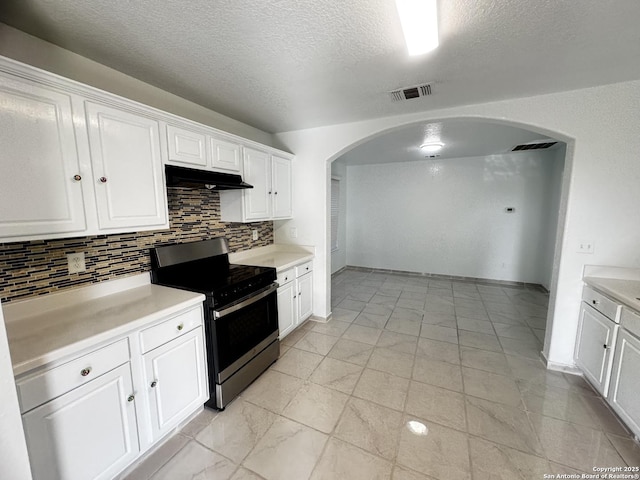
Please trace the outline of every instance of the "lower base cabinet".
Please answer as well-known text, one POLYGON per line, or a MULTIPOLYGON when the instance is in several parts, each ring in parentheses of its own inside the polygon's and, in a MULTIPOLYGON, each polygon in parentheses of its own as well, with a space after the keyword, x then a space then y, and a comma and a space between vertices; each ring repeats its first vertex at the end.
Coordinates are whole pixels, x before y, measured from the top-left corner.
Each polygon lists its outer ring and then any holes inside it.
POLYGON ((640 340, 621 328, 618 337, 610 389, 608 397, 609 404, 636 436, 640 436, 640 401, 638 397, 640 390, 640 378, 638 374, 640 370, 640 340))
POLYGON ((312 272, 310 267, 312 262, 304 263, 304 269, 296 267, 278 275, 278 279, 279 287, 277 293, 278 303, 279 335, 280 341, 305 320, 311 316, 313 311, 313 305, 312 296, 313 292, 312 281, 312 272))
POLYGON ((23 415, 23 422, 28 445, 33 477, 38 480, 61 479, 68 480, 111 479, 128 465, 138 456, 139 450, 131 370, 129 362, 23 415))

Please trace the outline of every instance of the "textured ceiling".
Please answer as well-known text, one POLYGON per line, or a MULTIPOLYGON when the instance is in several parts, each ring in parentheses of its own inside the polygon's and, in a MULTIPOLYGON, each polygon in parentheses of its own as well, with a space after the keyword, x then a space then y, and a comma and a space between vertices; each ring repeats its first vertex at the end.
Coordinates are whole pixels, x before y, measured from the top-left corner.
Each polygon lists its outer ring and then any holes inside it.
MULTIPOLYGON (((437 141, 444 143, 442 150, 437 153, 439 159, 472 157, 481 157, 509 153, 515 145, 555 140, 530 131, 515 127, 475 120, 448 120, 440 122, 433 122, 408 126, 375 138, 346 153, 336 161, 348 165, 360 165, 425 160, 425 154, 419 148, 421 144, 437 141)), ((561 147, 559 143, 543 151, 550 151, 561 147)), ((518 151, 511 155, 520 155, 518 151)))
POLYGON ((0 21, 270 133, 445 107, 578 88, 640 78, 640 0, 439 0, 440 48, 418 58, 408 58, 393 0, 134 0, 3 0, 0 4, 0 21), (395 88, 434 81, 434 96, 392 104, 385 93, 395 88))

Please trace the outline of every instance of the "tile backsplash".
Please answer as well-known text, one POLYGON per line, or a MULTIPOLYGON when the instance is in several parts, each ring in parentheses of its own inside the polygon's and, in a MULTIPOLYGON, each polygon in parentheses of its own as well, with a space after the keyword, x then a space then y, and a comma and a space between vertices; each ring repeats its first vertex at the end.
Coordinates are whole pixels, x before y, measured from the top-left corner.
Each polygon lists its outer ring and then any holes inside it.
POLYGON ((201 189, 192 189, 180 187, 168 187, 170 229, 134 233, 0 244, 0 280, 1 302, 7 302, 52 292, 61 289, 103 281, 150 270, 149 248, 158 245, 201 240, 219 236, 228 238, 230 252, 235 252, 273 243, 273 222, 256 222, 248 224, 220 222, 219 193, 201 189), (72 274, 67 273, 67 253, 85 252, 86 272, 72 274), (258 230, 258 240, 252 241, 252 233, 254 229, 258 230))

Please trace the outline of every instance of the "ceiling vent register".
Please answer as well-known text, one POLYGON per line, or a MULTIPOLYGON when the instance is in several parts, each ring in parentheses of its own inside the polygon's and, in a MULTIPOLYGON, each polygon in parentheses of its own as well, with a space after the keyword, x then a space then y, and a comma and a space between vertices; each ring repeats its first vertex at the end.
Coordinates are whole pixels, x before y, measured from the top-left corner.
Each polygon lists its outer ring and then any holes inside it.
POLYGON ((546 142, 542 143, 522 144, 514 147, 511 151, 521 151, 528 150, 545 149, 549 148, 557 143, 558 142, 546 142))
POLYGON ((424 84, 415 86, 402 88, 389 92, 390 97, 393 102, 408 100, 432 95, 432 89, 431 84, 424 84))

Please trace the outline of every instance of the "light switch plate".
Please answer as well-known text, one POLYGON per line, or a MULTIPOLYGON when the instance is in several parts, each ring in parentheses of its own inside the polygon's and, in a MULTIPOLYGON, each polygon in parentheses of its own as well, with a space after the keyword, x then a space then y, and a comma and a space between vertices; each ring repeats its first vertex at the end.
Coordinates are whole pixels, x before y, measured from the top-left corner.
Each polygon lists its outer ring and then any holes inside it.
POLYGON ((252 230, 252 240, 258 240, 258 231, 259 230, 256 229, 252 230))
POLYGON ((75 253, 67 254, 68 264, 68 273, 70 274, 82 272, 86 271, 85 256, 84 252, 75 253))

